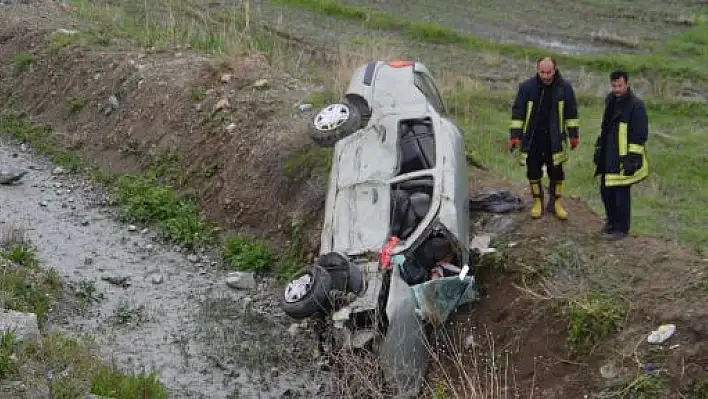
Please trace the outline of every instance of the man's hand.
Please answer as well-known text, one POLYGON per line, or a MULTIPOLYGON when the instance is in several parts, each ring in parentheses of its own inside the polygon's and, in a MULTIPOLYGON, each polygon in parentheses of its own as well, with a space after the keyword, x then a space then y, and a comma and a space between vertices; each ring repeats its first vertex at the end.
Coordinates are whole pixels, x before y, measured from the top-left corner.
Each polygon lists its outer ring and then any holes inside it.
POLYGON ((579 144, 579 137, 571 137, 570 139, 571 149, 576 149, 579 144))
POLYGON ((625 157, 623 164, 624 174, 627 176, 632 175, 642 167, 642 158, 640 154, 630 154, 625 157))
POLYGON ((519 138, 515 137, 511 138, 510 138, 508 143, 507 146, 507 151, 509 151, 515 148, 520 147, 520 142, 519 138))

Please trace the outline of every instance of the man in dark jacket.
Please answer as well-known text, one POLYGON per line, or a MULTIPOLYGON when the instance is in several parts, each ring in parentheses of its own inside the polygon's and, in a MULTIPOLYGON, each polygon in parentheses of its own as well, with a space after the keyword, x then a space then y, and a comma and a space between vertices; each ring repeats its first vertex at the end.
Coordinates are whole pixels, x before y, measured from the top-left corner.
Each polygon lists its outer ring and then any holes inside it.
POLYGON ((541 186, 544 164, 550 181, 547 211, 554 213, 558 218, 564 220, 568 218, 568 214, 559 200, 562 195, 564 176, 563 163, 568 160, 568 146, 574 149, 578 146, 579 135, 578 131, 579 123, 576 98, 572 85, 561 77, 554 59, 550 57, 542 57, 537 62, 537 74, 520 84, 512 109, 510 132, 509 149, 520 147, 517 157, 521 165, 525 165, 533 199, 531 215, 534 219, 541 217, 543 210, 543 192, 541 186))
POLYGON ((601 128, 601 133, 596 142, 594 160, 596 167, 595 175, 601 177, 601 196, 605 209, 607 220, 602 230, 606 238, 614 240, 626 237, 629 233, 631 209, 630 186, 643 180, 648 176, 649 168, 645 148, 645 144, 648 138, 648 117, 644 102, 631 91, 627 73, 623 71, 615 71, 610 74, 612 91, 607 97, 601 128))

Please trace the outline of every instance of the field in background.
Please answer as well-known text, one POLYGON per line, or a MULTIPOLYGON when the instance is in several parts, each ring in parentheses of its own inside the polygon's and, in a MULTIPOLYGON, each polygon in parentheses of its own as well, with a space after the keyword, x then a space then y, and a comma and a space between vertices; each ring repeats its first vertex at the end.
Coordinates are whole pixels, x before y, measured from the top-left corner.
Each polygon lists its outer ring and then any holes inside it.
POLYGON ((146 46, 182 45, 219 54, 235 54, 245 51, 265 52, 278 67, 295 75, 326 84, 333 100, 343 91, 351 69, 371 58, 410 57, 430 65, 444 92, 449 107, 466 134, 469 151, 503 177, 523 185, 523 170, 503 150, 508 130, 509 108, 518 82, 534 73, 535 56, 556 52, 561 72, 573 83, 580 101, 581 145, 568 164, 568 194, 580 196, 601 212, 591 159, 592 147, 598 132, 603 99, 608 89, 607 75, 611 69, 621 67, 632 71, 633 88, 650 105, 650 140, 648 148, 652 177, 635 190, 634 223, 636 233, 658 235, 692 245, 707 241, 708 235, 701 227, 708 224, 708 215, 701 211, 708 194, 703 188, 708 181, 704 166, 707 158, 701 137, 708 124, 704 109, 708 91, 708 13, 705 6, 689 0, 661 8, 660 2, 611 4, 603 1, 547 5, 509 1, 502 15, 483 0, 463 6, 448 2, 426 7, 425 2, 409 2, 404 13, 398 11, 403 3, 394 1, 273 0, 218 2, 184 0, 168 2, 93 2, 74 0, 78 15, 105 22, 105 29, 138 39, 146 46), (513 39, 513 35, 536 36, 589 48, 578 50, 587 54, 565 54, 564 48, 547 49, 513 39), (303 61, 302 53, 287 47, 283 37, 300 39, 319 53, 325 65, 303 61), (577 24, 546 25, 549 20, 571 21, 563 15, 584 15, 577 24), (481 27, 493 27, 507 37, 481 31, 481 27), (619 38, 631 39, 637 45, 623 46, 619 38), (599 36, 597 28, 618 40, 599 36), (545 17, 534 18, 534 12, 545 17))

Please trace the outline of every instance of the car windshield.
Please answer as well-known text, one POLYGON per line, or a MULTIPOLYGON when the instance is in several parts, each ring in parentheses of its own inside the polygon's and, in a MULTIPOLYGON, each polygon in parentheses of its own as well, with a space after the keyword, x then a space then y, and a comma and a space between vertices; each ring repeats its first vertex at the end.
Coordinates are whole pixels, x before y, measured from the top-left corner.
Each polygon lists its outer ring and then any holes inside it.
POLYGON ((434 180, 431 169, 435 167, 436 157, 435 139, 431 119, 425 119, 400 120, 398 128, 398 145, 399 149, 398 176, 391 185, 391 234, 405 240, 409 238, 429 212, 433 196, 434 180))

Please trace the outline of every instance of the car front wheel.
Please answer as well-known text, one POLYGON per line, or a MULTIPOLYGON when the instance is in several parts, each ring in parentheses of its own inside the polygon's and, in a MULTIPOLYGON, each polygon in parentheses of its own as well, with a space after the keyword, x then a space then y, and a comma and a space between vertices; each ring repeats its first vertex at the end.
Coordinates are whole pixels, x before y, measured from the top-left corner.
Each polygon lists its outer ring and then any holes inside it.
POLYGON ((289 316, 293 318, 300 319, 311 316, 318 312, 328 310, 330 305, 329 296, 329 292, 332 288, 332 280, 327 270, 320 266, 313 266, 312 268, 297 274, 286 286, 280 300, 283 311, 289 316))
POLYGON ((341 139, 357 131, 361 125, 361 117, 356 107, 344 102, 329 105, 318 112, 313 119, 310 128, 310 134, 311 138, 318 146, 327 147, 332 147, 341 139))

